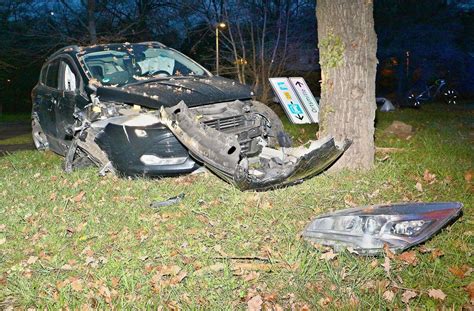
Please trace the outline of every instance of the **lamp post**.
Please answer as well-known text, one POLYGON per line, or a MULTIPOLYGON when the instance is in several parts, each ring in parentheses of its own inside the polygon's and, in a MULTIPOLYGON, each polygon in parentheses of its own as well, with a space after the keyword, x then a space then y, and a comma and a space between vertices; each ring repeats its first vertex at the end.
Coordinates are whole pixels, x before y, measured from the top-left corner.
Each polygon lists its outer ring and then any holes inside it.
POLYGON ((216 34, 216 75, 219 75, 219 28, 222 29, 226 28, 226 24, 222 22, 221 22, 216 25, 216 30, 215 28, 216 34))

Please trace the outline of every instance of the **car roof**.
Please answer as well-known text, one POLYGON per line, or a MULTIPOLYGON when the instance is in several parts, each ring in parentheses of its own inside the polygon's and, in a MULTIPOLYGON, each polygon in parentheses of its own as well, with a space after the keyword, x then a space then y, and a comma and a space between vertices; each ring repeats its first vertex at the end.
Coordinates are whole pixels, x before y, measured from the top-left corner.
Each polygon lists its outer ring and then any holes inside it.
POLYGON ((71 45, 64 47, 55 52, 47 58, 47 61, 61 54, 68 54, 72 56, 79 53, 83 53, 83 54, 91 52, 109 50, 114 50, 124 48, 129 48, 135 45, 143 45, 156 46, 166 48, 166 46, 160 42, 156 41, 146 41, 148 42, 131 43, 127 42, 123 43, 115 43, 99 44, 87 46, 71 45))

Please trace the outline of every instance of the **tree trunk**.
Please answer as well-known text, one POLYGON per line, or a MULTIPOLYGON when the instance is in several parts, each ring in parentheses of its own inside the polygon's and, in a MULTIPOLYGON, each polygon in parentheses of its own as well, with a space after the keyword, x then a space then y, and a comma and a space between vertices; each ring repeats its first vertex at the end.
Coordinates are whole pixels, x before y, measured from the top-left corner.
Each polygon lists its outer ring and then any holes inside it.
POLYGON ((321 88, 321 135, 332 135, 337 141, 346 138, 353 140, 351 146, 332 168, 336 170, 343 168, 356 169, 369 169, 373 167, 374 161, 374 123, 376 106, 375 95, 376 58, 377 40, 374 28, 372 0, 318 0, 316 10, 318 33, 318 43, 322 75, 321 88))
POLYGON ((87 4, 88 18, 88 28, 91 44, 97 44, 96 22, 95 15, 95 11, 96 1, 94 0, 88 0, 87 4))

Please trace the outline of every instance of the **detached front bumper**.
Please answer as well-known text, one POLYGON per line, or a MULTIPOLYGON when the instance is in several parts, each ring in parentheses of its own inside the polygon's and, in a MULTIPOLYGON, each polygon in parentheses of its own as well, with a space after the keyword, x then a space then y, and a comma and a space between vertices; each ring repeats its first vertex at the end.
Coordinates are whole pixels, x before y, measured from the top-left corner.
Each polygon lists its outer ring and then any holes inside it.
POLYGON ((222 178, 242 190, 266 190, 300 183, 304 180, 320 173, 337 160, 350 145, 350 141, 344 141, 340 143, 336 143, 333 138, 326 138, 316 141, 309 142, 309 147, 289 148, 285 150, 264 147, 261 153, 257 156, 249 158, 244 155, 236 135, 224 133, 201 124, 196 116, 182 101, 178 105, 168 108, 162 107, 160 111, 161 123, 167 126, 175 136, 189 151, 192 156, 222 178))

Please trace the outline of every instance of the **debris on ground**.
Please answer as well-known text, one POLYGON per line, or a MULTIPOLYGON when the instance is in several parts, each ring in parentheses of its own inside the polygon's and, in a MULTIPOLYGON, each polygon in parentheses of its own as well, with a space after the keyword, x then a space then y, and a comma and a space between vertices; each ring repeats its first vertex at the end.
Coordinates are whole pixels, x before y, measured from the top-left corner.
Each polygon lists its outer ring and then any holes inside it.
POLYGON ((414 130, 412 126, 403 122, 395 120, 396 121, 393 121, 391 125, 384 130, 384 133, 394 135, 401 139, 408 139, 414 134, 414 130))
POLYGON ((185 196, 185 193, 180 193, 179 195, 175 196, 163 201, 155 201, 150 204, 150 207, 155 209, 159 209, 159 208, 168 206, 179 203, 185 196))

